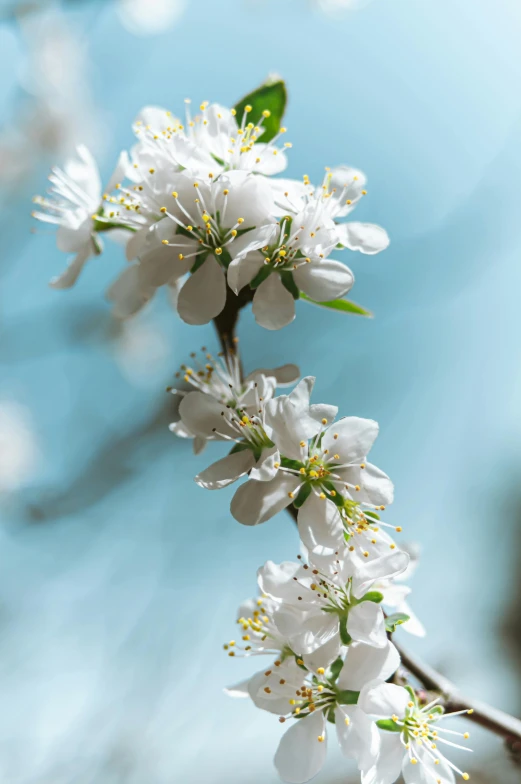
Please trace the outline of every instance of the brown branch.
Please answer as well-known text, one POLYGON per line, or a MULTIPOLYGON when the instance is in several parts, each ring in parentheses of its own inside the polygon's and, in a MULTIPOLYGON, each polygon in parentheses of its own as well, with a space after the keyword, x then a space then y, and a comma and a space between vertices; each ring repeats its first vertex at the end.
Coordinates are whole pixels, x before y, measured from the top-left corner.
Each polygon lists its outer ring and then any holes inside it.
MULTIPOLYGON (((451 681, 415 656, 405 651, 395 643, 401 657, 402 666, 413 676, 424 689, 439 693, 443 698, 446 712, 465 710, 471 710, 468 719, 504 739, 509 750, 517 763, 521 763, 521 720, 478 700, 467 698, 451 681)), ((214 320, 214 325, 224 353, 238 353, 239 350, 235 343, 236 331, 240 309, 252 299, 253 292, 246 288, 237 296, 228 289, 226 304, 222 312, 214 320)), ((296 523, 298 511, 291 505, 286 509, 296 523)))

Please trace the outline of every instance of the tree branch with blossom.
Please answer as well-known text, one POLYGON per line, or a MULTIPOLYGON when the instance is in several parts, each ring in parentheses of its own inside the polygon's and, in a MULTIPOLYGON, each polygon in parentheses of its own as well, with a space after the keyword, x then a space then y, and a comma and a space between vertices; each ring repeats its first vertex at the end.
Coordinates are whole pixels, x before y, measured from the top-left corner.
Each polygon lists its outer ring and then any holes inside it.
POLYGON ((463 698, 452 684, 396 647, 392 637, 398 625, 416 635, 424 632, 405 599, 411 590, 401 582, 410 569, 410 554, 394 540, 402 530, 385 519, 395 494, 391 479, 367 458, 380 429, 374 420, 339 415, 335 405, 312 402, 314 377, 300 378, 295 364, 243 373, 236 333, 240 311, 250 303, 256 323, 269 330, 280 330, 296 318, 296 301, 302 300, 340 313, 370 314, 345 297, 355 283, 352 271, 331 255, 344 250, 372 255, 387 249, 390 240, 382 227, 347 219, 366 193, 366 175, 351 166, 327 168, 322 182, 314 186, 306 174, 301 182, 281 177, 290 147, 282 121, 287 97, 284 82, 274 77, 230 109, 204 101, 194 116, 188 100, 183 121, 158 107, 145 107, 132 125, 138 141, 129 153, 123 151, 105 190, 89 151, 80 147, 77 159, 51 172, 51 193, 37 199, 36 218, 58 226, 58 247, 74 255, 64 272, 50 283, 56 288, 71 288, 88 262, 103 253, 103 236, 124 235, 127 265, 107 293, 119 317, 132 317, 164 286, 179 316, 190 325, 214 324, 222 352, 216 357, 206 348, 181 367, 173 393, 178 399, 178 418, 169 428, 180 437, 193 440, 194 452, 201 453, 209 440, 223 443, 225 455, 194 477, 199 486, 214 491, 239 483, 229 507, 232 515, 241 525, 258 526, 286 508, 297 522, 301 551, 295 562, 266 563, 258 569, 258 596, 242 604, 237 616, 240 638, 224 644, 229 656, 269 656, 272 663, 227 691, 232 696, 246 697, 288 726, 275 755, 275 765, 284 782, 303 784, 319 772, 325 760, 328 735, 334 732, 344 755, 357 763, 363 784, 389 784, 402 774, 407 784, 430 781, 445 784, 470 777, 452 758, 467 750, 468 733, 446 728, 444 720, 463 715, 510 740, 512 750, 521 740, 520 720, 463 698), (416 689, 406 675, 407 668, 421 687, 416 689), (286 395, 277 392, 284 386, 293 387, 286 395))

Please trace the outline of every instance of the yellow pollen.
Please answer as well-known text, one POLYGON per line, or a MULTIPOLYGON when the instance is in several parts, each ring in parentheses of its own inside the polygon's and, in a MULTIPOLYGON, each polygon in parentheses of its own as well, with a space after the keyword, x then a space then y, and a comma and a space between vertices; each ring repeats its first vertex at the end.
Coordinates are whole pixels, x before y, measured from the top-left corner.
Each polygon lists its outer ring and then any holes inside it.
POLYGON ((193 231, 193 226, 189 225, 186 227, 189 232, 193 231))
POLYGON ((364 551, 364 554, 363 552, 364 557, 367 557, 365 558, 369 557, 369 553, 368 551, 364 551))
POLYGON ((319 499, 325 500, 326 498, 326 497, 325 493, 321 492, 319 497, 321 498, 319 499))
POLYGON ((280 467, 280 463, 279 462, 275 462, 274 465, 274 467, 278 469, 280 467))
POLYGON ((356 492, 360 491, 360 485, 356 485, 355 487, 355 491, 358 491, 356 492))
POLYGON ((470 734, 467 732, 465 733, 464 734, 464 739, 468 739, 470 738, 470 734))
POLYGON ((323 735, 321 735, 317 737, 317 740, 320 742, 324 742, 325 738, 323 735))
POLYGON ((168 245, 169 243, 167 239, 163 239, 165 240, 162 240, 162 244, 164 245, 168 245))
POLYGON ((317 669, 317 673, 321 675, 324 675, 325 671, 325 669, 321 667, 317 669))
POLYGON ((399 526, 395 528, 396 532, 400 533, 401 531, 402 533, 402 527, 399 526))
POLYGON ((299 472, 300 474, 305 475, 306 473, 306 469, 303 467, 302 466, 299 470, 299 472))
POLYGON ((178 256, 179 260, 183 260, 184 259, 184 255, 181 253, 179 253, 178 256))
POLYGON ((321 420, 323 425, 326 425, 327 424, 327 420, 328 419, 324 418, 321 420))
POLYGON ((244 222, 244 218, 238 218, 237 221, 238 224, 242 224, 244 222))
POLYGON ((252 111, 252 106, 248 104, 244 108, 245 113, 248 113, 252 111))
POLYGON ((149 171, 150 175, 151 174, 155 173, 155 169, 154 168, 150 168, 149 171))
POLYGON ((238 232, 236 231, 238 230, 231 230, 231 232, 230 232, 232 237, 236 237, 238 232))
POLYGON ((303 664, 304 666, 304 661, 300 658, 299 657, 296 661, 298 665, 302 666, 303 664))
POLYGON ((417 759, 415 758, 411 758, 411 764, 416 765, 417 763, 417 759))
POLYGON ((467 773, 463 773, 462 776, 463 780, 468 781, 470 779, 470 775, 467 773))
POLYGON ((178 193, 175 191, 173 191, 171 195, 176 199, 178 198, 178 193))
POLYGON ((414 706, 414 702, 410 701, 409 703, 408 701, 408 706, 409 708, 413 708, 414 706))
POLYGON ((363 190, 361 191, 362 195, 367 195, 367 191, 365 190, 363 190))
POLYGON ((268 110, 264 110, 262 113, 263 117, 267 118, 271 116, 271 112, 268 110))
POLYGON ((396 549, 396 545, 394 543, 390 545, 390 549, 392 549, 392 550, 396 549))
POLYGON ((221 247, 215 249, 215 254, 217 255, 221 255, 223 251, 221 247))
POLYGON ((346 726, 349 726, 350 722, 349 716, 348 718, 347 715, 344 719, 344 724, 345 722, 346 726))
POLYGON ((474 713, 474 709, 470 709, 467 711, 467 715, 472 715, 474 713))
POLYGON ((291 500, 292 499, 294 498, 294 493, 292 492, 288 492, 288 496, 291 500))

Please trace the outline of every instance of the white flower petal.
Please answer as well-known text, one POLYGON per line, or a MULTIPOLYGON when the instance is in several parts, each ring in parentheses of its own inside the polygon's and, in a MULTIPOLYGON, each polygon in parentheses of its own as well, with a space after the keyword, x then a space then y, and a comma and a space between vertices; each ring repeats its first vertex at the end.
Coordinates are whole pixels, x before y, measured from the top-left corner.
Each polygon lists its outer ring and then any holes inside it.
POLYGON ((296 488, 299 482, 297 478, 289 474, 283 474, 279 472, 275 478, 268 482, 260 482, 250 479, 237 490, 232 500, 230 509, 235 519, 239 522, 246 525, 256 525, 264 522, 272 517, 291 503, 291 498, 287 495, 296 488))
POLYGON ((395 549, 386 555, 370 559, 364 559, 364 561, 356 564, 353 574, 353 583, 352 587, 354 595, 360 599, 366 592, 370 590, 375 581, 383 579, 394 578, 403 572, 407 567, 409 558, 408 554, 401 550, 395 549))
POLYGON ((197 271, 190 276, 180 291, 177 305, 179 314, 186 323, 197 325, 206 324, 219 314, 225 305, 226 297, 226 281, 224 271, 212 254, 207 259, 197 271))
POLYGON ((233 290, 236 295, 240 290, 250 283, 264 264, 264 258, 260 253, 254 252, 242 257, 232 260, 227 271, 227 279, 229 287, 233 290))
POLYGON ((359 769, 366 770, 376 763, 380 749, 380 734, 374 722, 356 705, 336 706, 335 713, 335 723, 339 744, 345 757, 356 760, 359 769))
POLYGON ((334 550, 342 543, 344 526, 337 508, 333 502, 327 499, 320 499, 313 491, 298 512, 298 529, 301 540, 310 551, 319 546, 334 550))
POLYGON ((389 640, 384 647, 379 648, 360 642, 354 642, 349 645, 342 669, 337 683, 339 688, 356 691, 360 691, 366 683, 376 679, 386 681, 397 669, 400 663, 400 656, 395 646, 389 640))
POLYGON ((329 259, 301 264, 293 274, 297 287, 315 301, 329 301, 341 297, 351 289, 354 283, 354 276, 350 269, 340 262, 329 259))
POLYGON ((287 561, 277 564, 271 561, 267 561, 258 571, 258 582, 260 591, 276 599, 291 602, 296 599, 298 589, 293 578, 301 569, 301 565, 294 562, 287 561))
POLYGON ((240 682, 231 686, 225 688, 224 691, 228 696, 236 698, 249 698, 250 696, 248 688, 249 683, 252 678, 248 678, 240 682))
POLYGON ((370 255, 374 255, 384 250, 389 246, 390 242, 387 232, 382 228, 374 224, 354 222, 350 222, 337 226, 338 237, 340 243, 351 250, 358 251, 370 255))
POLYGON ((142 286, 140 274, 139 264, 134 264, 125 268, 118 278, 114 281, 106 292, 106 296, 113 304, 113 311, 115 316, 119 318, 126 318, 135 314, 151 299, 155 292, 155 288, 147 288, 142 286))
POLYGON ((367 643, 370 645, 381 648, 386 646, 387 642, 384 617, 383 612, 379 605, 369 601, 365 601, 350 610, 347 623, 347 630, 353 640, 367 643))
POLYGON ((382 732, 380 735, 380 750, 376 762, 368 769, 362 768, 361 784, 393 784, 400 775, 405 752, 398 733, 382 732))
POLYGON ((344 417, 333 425, 325 432, 322 442, 323 448, 339 454, 341 463, 350 463, 356 461, 362 462, 370 450, 378 434, 378 423, 372 420, 356 417, 344 417))
POLYGON ((286 289, 277 273, 273 273, 257 287, 254 295, 252 308, 255 319, 258 324, 269 330, 278 330, 292 322, 295 317, 295 302, 291 293, 286 289))
POLYGON ((340 656, 341 646, 339 635, 335 635, 325 643, 308 654, 303 655, 304 665, 311 671, 316 672, 318 668, 322 667, 326 668, 340 656))
POLYGON ((280 464, 280 454, 277 448, 274 446, 263 449, 260 457, 256 464, 252 469, 250 475, 251 479, 259 481, 269 481, 274 478, 278 471, 277 464, 280 464))
POLYGON ((224 405, 211 396, 202 392, 196 391, 186 394, 179 406, 179 415, 187 428, 196 435, 208 438, 216 437, 215 430, 220 434, 233 436, 237 435, 234 429, 228 425, 226 417, 221 414, 226 410, 224 405))
POLYGON ((244 475, 251 469, 255 462, 253 454, 249 448, 229 455, 214 463, 195 477, 195 481, 202 487, 209 489, 220 489, 229 485, 244 475))
POLYGON ((52 288, 59 289, 67 289, 74 285, 82 271, 85 264, 93 254, 93 250, 92 243, 86 245, 78 251, 77 255, 70 261, 65 271, 58 276, 51 279, 49 284, 52 288))
POLYGON ((405 716, 407 705, 410 700, 410 696, 406 689, 397 685, 379 682, 370 682, 361 691, 358 704, 365 713, 377 720, 390 718, 395 715, 402 719, 405 716))
POLYGON ((322 711, 316 711, 303 719, 295 721, 283 736, 281 740, 274 759, 275 766, 282 780, 291 784, 303 784, 315 776, 323 766, 327 752, 327 741, 319 742, 317 737, 325 737, 325 717, 322 711))

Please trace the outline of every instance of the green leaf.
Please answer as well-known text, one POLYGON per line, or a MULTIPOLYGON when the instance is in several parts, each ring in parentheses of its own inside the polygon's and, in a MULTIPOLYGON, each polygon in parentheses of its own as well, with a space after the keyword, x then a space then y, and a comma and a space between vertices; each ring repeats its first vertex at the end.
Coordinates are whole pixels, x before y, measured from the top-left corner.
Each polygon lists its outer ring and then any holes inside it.
POLYGON ((340 624, 339 629, 341 642, 345 645, 349 645, 351 643, 352 639, 350 635, 347 630, 347 616, 340 618, 340 624))
POLYGON ((347 705, 355 705, 357 704, 360 692, 348 690, 342 690, 337 692, 337 703, 347 705))
POLYGON ((376 723, 380 729, 392 732, 400 732, 404 729, 391 719, 387 719, 383 720, 378 720, 376 723))
POLYGON ((284 468, 288 468, 293 469, 298 471, 303 465, 301 462, 287 458, 281 456, 281 466, 284 468))
POLYGON ((344 665, 343 658, 339 657, 332 663, 330 667, 331 677, 330 679, 332 682, 336 682, 344 665))
POLYGON ((251 281, 249 285, 251 289, 255 289, 272 273, 273 269, 270 265, 264 264, 257 273, 251 281))
POLYGON ((251 122, 255 125, 262 123, 264 129, 258 140, 264 143, 269 142, 279 132, 287 101, 287 94, 284 81, 279 78, 272 78, 247 95, 235 105, 237 123, 241 125, 246 105, 250 105, 252 109, 247 116, 247 122, 251 122), (270 116, 266 118, 262 115, 265 110, 270 112, 270 116))
POLYGON ((313 300, 305 294, 301 292, 301 299, 311 303, 328 309, 362 316, 372 318, 374 314, 355 303, 345 299, 338 299, 326 302, 321 302, 313 300))
POLYGON ((286 271, 280 273, 281 280, 286 289, 290 292, 295 300, 299 299, 300 293, 298 288, 294 280, 292 272, 286 271))
POLYGON ((396 632, 396 627, 408 621, 411 617, 404 613, 396 613, 386 617, 385 621, 386 627, 387 632, 392 633, 396 632))
POLYGON ((294 507, 298 509, 303 505, 311 493, 312 488, 310 483, 305 483, 301 488, 297 496, 293 502, 294 507))
POLYGON ((382 593, 377 591, 372 591, 365 594, 360 600, 360 602, 368 601, 379 604, 383 601, 384 597, 382 593))

